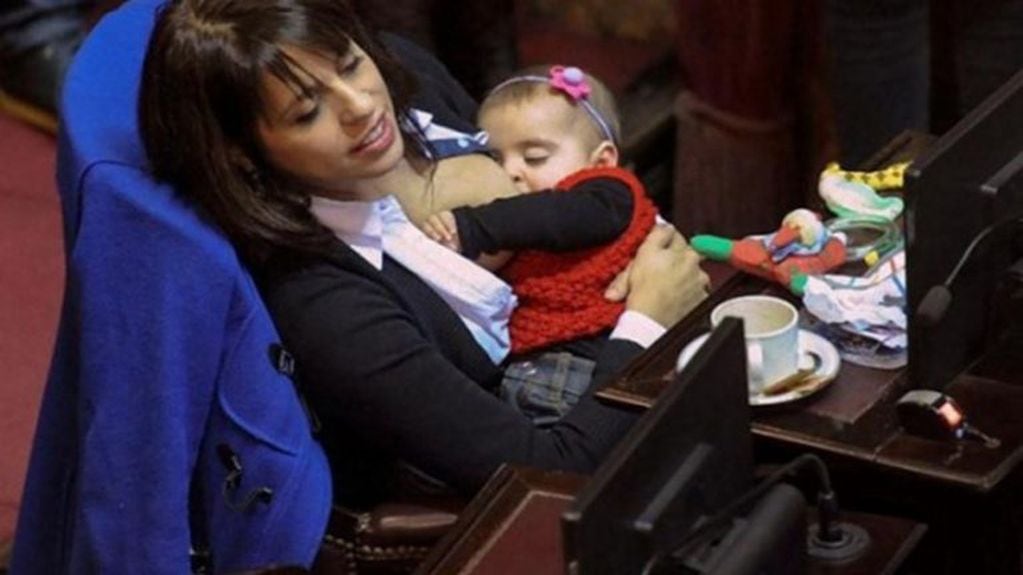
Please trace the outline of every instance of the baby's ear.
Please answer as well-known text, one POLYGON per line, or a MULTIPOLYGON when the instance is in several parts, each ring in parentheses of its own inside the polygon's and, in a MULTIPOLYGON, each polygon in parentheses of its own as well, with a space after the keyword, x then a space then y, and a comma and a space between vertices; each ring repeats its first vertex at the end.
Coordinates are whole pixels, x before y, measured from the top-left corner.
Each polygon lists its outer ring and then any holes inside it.
POLYGON ((617 146, 612 142, 608 140, 604 140, 594 149, 590 156, 590 163, 592 167, 615 167, 619 165, 619 152, 617 146))

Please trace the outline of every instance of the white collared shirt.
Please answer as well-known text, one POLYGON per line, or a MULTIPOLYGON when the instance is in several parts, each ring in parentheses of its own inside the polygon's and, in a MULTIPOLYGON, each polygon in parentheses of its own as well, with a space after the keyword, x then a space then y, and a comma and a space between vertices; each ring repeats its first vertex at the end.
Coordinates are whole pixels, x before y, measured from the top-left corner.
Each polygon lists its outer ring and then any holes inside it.
POLYGON ((456 313, 494 363, 499 363, 508 355, 510 348, 508 321, 518 301, 509 285, 496 276, 457 253, 431 240, 410 222, 395 198, 391 196, 372 202, 341 201, 313 196, 310 208, 314 216, 375 268, 381 270, 385 253, 429 285, 456 313))

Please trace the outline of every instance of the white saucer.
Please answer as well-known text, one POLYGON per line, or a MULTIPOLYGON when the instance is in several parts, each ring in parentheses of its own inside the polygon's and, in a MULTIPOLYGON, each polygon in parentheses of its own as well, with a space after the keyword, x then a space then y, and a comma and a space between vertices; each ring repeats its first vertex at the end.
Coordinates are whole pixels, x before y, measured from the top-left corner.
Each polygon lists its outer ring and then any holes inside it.
MULTIPOLYGON (((788 392, 770 396, 766 396, 760 393, 750 396, 750 406, 763 406, 780 404, 795 401, 812 394, 824 388, 837 377, 842 362, 835 346, 826 339, 812 332, 800 330, 798 335, 799 345, 801 353, 811 352, 820 358, 820 364, 816 372, 807 378, 815 380, 815 384, 797 388, 788 392)), ((706 333, 692 340, 683 350, 679 356, 676 366, 676 370, 681 370, 692 358, 696 352, 708 338, 710 334, 706 333)))

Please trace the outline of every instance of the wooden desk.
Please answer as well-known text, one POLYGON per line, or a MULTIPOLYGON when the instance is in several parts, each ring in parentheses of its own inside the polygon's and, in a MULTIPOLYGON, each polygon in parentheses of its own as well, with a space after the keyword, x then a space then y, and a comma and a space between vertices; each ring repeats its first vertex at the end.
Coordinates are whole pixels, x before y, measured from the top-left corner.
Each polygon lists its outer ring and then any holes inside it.
MULTIPOLYGON (((562 575, 564 571, 560 517, 586 479, 582 476, 504 466, 461 514, 458 524, 438 545, 416 572, 420 574, 503 575, 562 575)), ((810 561, 808 575, 878 575, 895 573, 923 535, 925 526, 910 520, 863 514, 847 514, 845 519, 866 528, 874 543, 867 553, 853 562, 838 566, 810 561)))
MULTIPOLYGON (((807 450, 823 456, 835 474, 840 499, 886 512, 918 518, 930 526, 931 573, 1020 573, 1020 554, 1023 475, 1018 466, 1023 450, 1023 344, 1016 342, 989 351, 972 374, 961 375, 945 391, 956 399, 977 427, 1002 441, 1000 446, 992 449, 976 442, 942 442, 906 435, 897 423, 894 403, 908 388, 904 370, 879 370, 843 363, 838 379, 826 389, 795 404, 754 411, 753 430, 760 458, 786 458, 807 450), (821 404, 841 405, 866 400, 866 409, 854 417, 840 418, 826 415, 821 404)), ((649 407, 671 379, 677 357, 685 344, 709 329, 708 312, 721 301, 744 294, 767 293, 793 299, 781 289, 756 278, 740 274, 711 273, 724 279, 717 284, 711 297, 631 365, 599 395, 611 401, 649 407)), ((913 155, 919 141, 905 135, 874 157, 868 169, 913 155)))
MULTIPOLYGON (((1013 420, 1013 414, 1023 414, 1023 386, 1023 377, 1007 382, 967 375, 960 376, 947 390, 963 407, 977 427, 1003 440, 1000 448, 990 449, 977 442, 950 443, 925 440, 904 434, 896 421, 894 402, 908 388, 904 370, 885 370, 869 368, 843 362, 838 378, 824 390, 797 403, 754 411, 753 432, 760 438, 838 455, 855 460, 906 471, 981 492, 990 491, 1015 468, 1023 454, 1023 424, 1013 420), (853 421, 844 422, 815 411, 815 404, 835 399, 836 395, 847 395, 850 401, 859 401, 865 393, 879 393, 867 410, 853 421)), ((616 402, 649 407, 671 379, 678 355, 686 343, 709 330, 708 312, 719 303, 730 298, 753 293, 765 293, 793 299, 778 288, 754 277, 736 273, 721 286, 692 314, 625 370, 610 386, 599 392, 600 396, 616 402)))

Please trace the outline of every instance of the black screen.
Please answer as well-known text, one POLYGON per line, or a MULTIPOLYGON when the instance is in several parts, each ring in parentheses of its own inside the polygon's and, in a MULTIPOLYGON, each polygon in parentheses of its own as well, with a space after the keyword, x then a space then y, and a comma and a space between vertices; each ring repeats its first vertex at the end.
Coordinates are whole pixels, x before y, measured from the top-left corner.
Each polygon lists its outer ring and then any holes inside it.
POLYGON ((680 542, 700 517, 710 515, 746 491, 752 485, 752 460, 745 349, 741 321, 730 318, 722 322, 648 412, 636 424, 587 483, 563 518, 566 558, 571 572, 588 574, 640 573, 646 561, 656 553, 671 549, 680 542))
POLYGON ((906 182, 907 212, 904 222, 907 244, 907 275, 909 331, 909 374, 913 387, 941 389, 980 355, 991 336, 992 308, 992 289, 1012 261, 1004 235, 1012 230, 999 228, 983 241, 966 262, 950 287, 953 299, 936 325, 931 326, 921 320, 920 303, 931 289, 944 283, 972 240, 987 227, 1019 216, 1023 211, 1023 200, 1018 190, 1019 155, 1023 147, 1023 74, 1022 70, 951 129, 909 167, 906 182))

